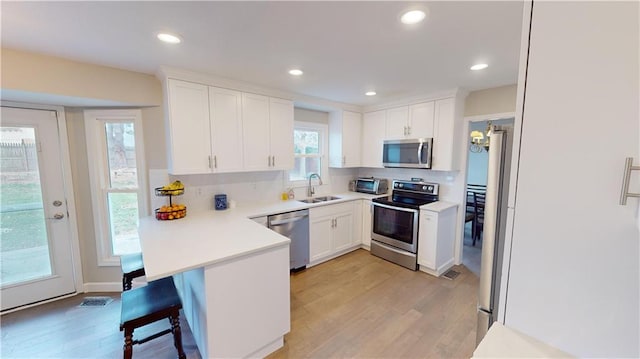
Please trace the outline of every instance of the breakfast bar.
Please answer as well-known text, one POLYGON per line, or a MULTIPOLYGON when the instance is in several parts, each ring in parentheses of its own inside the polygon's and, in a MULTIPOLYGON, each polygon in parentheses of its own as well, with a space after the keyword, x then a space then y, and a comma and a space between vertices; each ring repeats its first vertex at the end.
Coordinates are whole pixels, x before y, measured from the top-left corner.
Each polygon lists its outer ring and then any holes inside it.
POLYGON ((202 358, 230 358, 263 357, 283 346, 283 336, 290 331, 289 256, 290 240, 236 213, 211 211, 202 213, 191 214, 179 220, 159 221, 152 217, 140 219, 139 230, 146 274, 149 281, 172 276, 183 303, 184 313, 193 334, 202 358))

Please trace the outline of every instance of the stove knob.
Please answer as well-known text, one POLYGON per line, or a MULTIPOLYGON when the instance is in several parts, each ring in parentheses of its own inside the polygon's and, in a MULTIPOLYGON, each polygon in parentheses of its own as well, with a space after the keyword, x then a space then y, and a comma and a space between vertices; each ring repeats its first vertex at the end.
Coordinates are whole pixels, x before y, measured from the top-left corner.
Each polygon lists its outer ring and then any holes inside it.
POLYGON ((433 186, 428 186, 428 190, 431 192, 433 192, 434 188, 433 186))
POLYGON ((394 183, 394 187, 396 188, 400 185, 398 183, 394 183))
POLYGON ((405 186, 401 183, 397 185, 400 187, 398 188, 402 188, 405 186))
POLYGON ((423 185, 422 188, 423 191, 426 191, 428 187, 425 185, 423 185))

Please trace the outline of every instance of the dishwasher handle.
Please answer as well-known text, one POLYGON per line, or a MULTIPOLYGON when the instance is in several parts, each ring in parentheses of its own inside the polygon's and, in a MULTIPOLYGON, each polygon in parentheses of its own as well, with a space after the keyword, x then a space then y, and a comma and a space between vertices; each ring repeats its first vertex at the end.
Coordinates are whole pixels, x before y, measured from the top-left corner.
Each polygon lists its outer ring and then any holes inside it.
POLYGON ((290 223, 298 221, 308 217, 308 216, 304 215, 306 216, 299 216, 286 219, 280 220, 269 221, 269 226, 276 226, 290 223))

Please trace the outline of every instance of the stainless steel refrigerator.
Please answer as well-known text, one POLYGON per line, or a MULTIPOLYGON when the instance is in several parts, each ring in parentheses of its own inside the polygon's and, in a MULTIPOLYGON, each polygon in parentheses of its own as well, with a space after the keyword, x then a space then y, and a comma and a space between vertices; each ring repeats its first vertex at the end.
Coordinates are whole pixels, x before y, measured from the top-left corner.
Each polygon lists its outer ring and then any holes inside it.
POLYGON ((489 156, 484 223, 482 241, 481 267, 478 300, 477 343, 481 341, 492 324, 497 318, 497 310, 499 302, 502 263, 505 239, 511 156, 511 151, 513 143, 513 128, 504 126, 491 126, 490 145, 488 152, 489 156))

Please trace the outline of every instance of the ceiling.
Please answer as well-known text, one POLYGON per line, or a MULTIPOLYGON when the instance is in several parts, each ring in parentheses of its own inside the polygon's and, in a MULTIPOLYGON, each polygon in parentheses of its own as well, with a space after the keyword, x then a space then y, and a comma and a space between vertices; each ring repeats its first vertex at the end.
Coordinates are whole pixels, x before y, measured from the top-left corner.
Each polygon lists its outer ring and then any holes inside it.
POLYGON ((516 83, 523 3, 519 1, 373 2, 358 1, 354 2, 170 2, 158 1, 136 2, 10 2, 2 1, 1 43, 5 47, 52 55, 79 61, 152 74, 165 65, 247 82, 271 88, 362 106, 458 88, 475 90, 516 83), (427 21, 411 26, 400 23, 399 18, 403 11, 415 8, 428 9, 427 21), (162 30, 177 33, 184 39, 179 45, 162 44, 154 35, 162 30), (483 71, 470 71, 469 66, 483 61, 490 66, 483 71), (289 75, 288 69, 299 68, 305 72, 300 78, 289 75), (363 94, 371 89, 377 91, 378 96, 368 97, 363 94))

